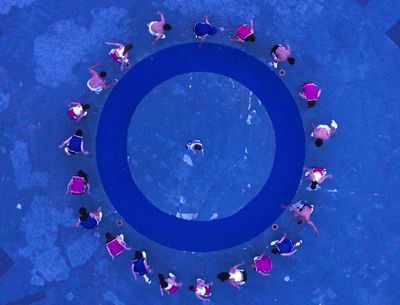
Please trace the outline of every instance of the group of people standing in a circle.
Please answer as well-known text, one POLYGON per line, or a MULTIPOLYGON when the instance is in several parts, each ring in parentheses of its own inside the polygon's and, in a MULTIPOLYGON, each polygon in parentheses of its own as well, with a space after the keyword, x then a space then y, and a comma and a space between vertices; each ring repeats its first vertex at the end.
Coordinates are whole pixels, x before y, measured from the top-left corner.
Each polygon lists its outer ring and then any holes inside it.
MULTIPOLYGON (((139 276, 143 278, 146 283, 151 284, 149 274, 153 272, 148 263, 147 253, 142 250, 135 250, 131 265, 131 271, 135 279, 139 276)), ((319 237, 319 232, 316 226, 311 220, 311 215, 314 210, 314 205, 304 202, 298 202, 291 205, 282 205, 282 207, 290 210, 297 220, 297 224, 308 223, 314 230, 319 237)), ((133 48, 132 44, 123 44, 109 41, 105 43, 114 47, 108 53, 112 59, 120 65, 120 70, 124 71, 132 67, 129 57, 129 53, 133 48)), ((222 282, 227 282, 239 290, 247 282, 247 273, 242 267, 243 263, 230 267, 227 271, 219 273, 216 277, 222 282)), ((108 83, 104 80, 108 74, 104 71, 98 72, 94 69, 100 65, 96 64, 88 69, 91 76, 87 83, 87 87, 97 95, 117 83, 117 78, 108 83)), ((89 230, 97 228, 103 217, 101 206, 90 212, 84 207, 80 207, 78 211, 80 215, 75 226, 89 230)), ((74 134, 59 145, 69 157, 81 153, 88 156, 89 152, 84 147, 83 133, 82 129, 77 129, 74 134)), ((271 57, 270 67, 276 68, 286 61, 291 65, 295 63, 289 43, 273 45, 270 53, 271 57)), ((105 245, 108 253, 113 259, 120 254, 133 248, 127 246, 123 234, 115 235, 106 231, 105 236, 105 245)), ((89 175, 81 169, 68 181, 67 192, 76 195, 90 193, 89 175)), ((295 242, 287 238, 284 232, 281 238, 270 243, 272 247, 272 254, 279 254, 283 256, 289 256, 294 254, 302 243, 302 240, 295 242)), ((315 139, 315 145, 320 148, 325 141, 329 140, 339 127, 333 119, 329 125, 322 124, 312 127, 311 137, 315 139)), ((155 37, 153 44, 166 37, 165 33, 171 30, 172 26, 166 22, 163 12, 157 12, 161 19, 147 23, 149 33, 155 37)), ((311 168, 306 168, 305 176, 311 182, 309 190, 317 190, 324 181, 333 176, 327 174, 327 170, 319 165, 311 168)), ((322 91, 314 82, 307 81, 303 85, 298 95, 306 101, 309 108, 315 107, 322 91)), ((169 272, 167 276, 159 273, 158 280, 161 295, 167 294, 172 295, 182 286, 174 274, 169 272)), ((194 36, 202 41, 216 34, 221 30, 210 24, 209 19, 206 15, 204 21, 198 22, 193 25, 194 36)), ((198 278, 188 288, 199 299, 203 301, 209 301, 213 282, 198 278)), ((256 39, 253 20, 250 20, 249 25, 243 24, 238 27, 235 33, 236 38, 229 38, 233 42, 254 43, 256 39)), ((252 264, 253 269, 259 274, 265 276, 269 275, 273 267, 271 258, 263 252, 261 255, 254 257, 252 264)), ((90 104, 73 101, 68 106, 67 114, 70 118, 78 122, 89 114, 90 104)), ((200 140, 192 140, 186 143, 186 149, 195 154, 204 152, 204 147, 200 140)))

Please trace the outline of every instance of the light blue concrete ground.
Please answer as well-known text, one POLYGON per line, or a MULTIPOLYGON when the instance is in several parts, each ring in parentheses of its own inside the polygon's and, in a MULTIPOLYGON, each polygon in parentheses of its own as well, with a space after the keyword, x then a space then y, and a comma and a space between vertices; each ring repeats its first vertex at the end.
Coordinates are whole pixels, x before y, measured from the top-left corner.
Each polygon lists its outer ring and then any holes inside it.
MULTIPOLYGON (((399 20, 400 3, 393 1, 370 1, 364 5, 352 0, 248 1, 107 1, 85 2, 76 0, 54 4, 43 0, 9 1, 0 2, 0 138, 0 197, 1 201, 0 266, 0 304, 99 304, 103 305, 154 304, 195 304, 200 302, 185 288, 200 276, 214 281, 212 304, 225 305, 254 304, 323 304, 398 305, 399 260, 397 256, 400 240, 397 207, 399 177, 396 167, 399 163, 399 72, 400 48, 384 33, 399 20), (305 199, 317 205, 313 218, 322 233, 317 239, 309 227, 300 226, 285 212, 277 221, 281 229, 277 234, 269 230, 248 243, 228 250, 210 253, 186 253, 163 247, 145 238, 126 225, 117 227, 118 216, 104 193, 97 173, 94 147, 97 122, 107 95, 94 96, 86 89, 87 67, 99 61, 109 74, 109 79, 122 77, 118 67, 107 55, 108 48, 103 41, 114 40, 134 43, 133 58, 137 61, 162 48, 193 41, 190 27, 205 14, 224 32, 211 41, 224 44, 238 25, 254 17, 257 43, 236 46, 266 63, 271 45, 286 40, 291 44, 297 63, 292 67, 284 65, 287 73, 283 80, 296 99, 308 134, 312 123, 325 123, 335 118, 339 125, 338 133, 318 150, 310 139, 307 143, 306 166, 321 165, 334 175, 318 192, 308 192, 305 180, 301 183, 294 201, 305 199), (108 231, 124 233, 128 244, 147 251, 155 273, 173 271, 186 287, 171 297, 160 298, 154 274, 152 285, 133 280, 129 270, 132 253, 124 253, 112 262, 104 247, 103 234, 108 231), (252 272, 250 264, 253 257, 261 253, 270 240, 285 230, 291 237, 304 239, 302 247, 292 258, 273 257, 274 268, 270 277, 264 278, 252 272), (106 217, 97 231, 87 232, 73 227, 80 205, 92 208, 102 205, 106 217), (245 261, 249 277, 248 284, 239 292, 226 284, 217 283, 216 274, 241 261, 245 261), (57 146, 78 127, 84 130, 89 156, 67 157, 57 146), (88 172, 93 190, 91 196, 73 197, 63 194, 70 176, 81 168, 88 172), (163 10, 174 29, 154 48, 145 24, 155 18, 157 10, 163 10), (324 91, 316 108, 308 110, 296 96, 301 84, 309 80, 315 81, 324 91), (83 99, 91 104, 90 115, 77 125, 65 115, 70 99, 83 99)), ((247 178, 261 186, 265 177, 262 172, 253 177, 248 171, 263 165, 266 174, 273 154, 273 147, 259 146, 246 137, 245 128, 255 129, 251 134, 273 142, 273 132, 261 109, 259 124, 247 125, 248 93, 220 77, 204 92, 189 93, 187 76, 159 87, 144 101, 142 110, 150 109, 152 101, 161 97, 156 91, 174 87, 165 98, 172 101, 188 94, 185 100, 197 103, 200 98, 214 98, 215 107, 228 106, 227 95, 235 90, 235 100, 243 104, 243 116, 230 124, 245 136, 242 143, 249 140, 249 152, 266 149, 267 157, 255 160, 243 168, 243 176, 235 179, 232 192, 241 192, 239 184, 247 178), (215 103, 219 98, 224 104, 215 103)), ((189 186, 166 179, 162 187, 169 188, 167 193, 146 194, 162 209, 174 214, 179 201, 177 190, 189 186), (167 197, 167 205, 161 206, 167 197)), ((190 206, 206 220, 215 212, 222 216, 232 213, 246 202, 224 208, 224 203, 207 201, 206 207, 190 206)), ((142 127, 147 116, 159 117, 158 109, 133 120, 131 128, 137 123, 142 127)), ((175 169, 174 177, 184 177, 188 164, 182 161, 175 169)), ((224 166, 231 166, 234 155, 220 155, 224 166)), ((204 108, 201 115, 211 115, 212 109, 204 108)), ((144 136, 138 144, 152 143, 144 136)), ((134 142, 129 152, 140 151, 134 142)), ((146 193, 145 173, 136 179, 142 179, 146 193)), ((166 163, 166 170, 173 167, 174 163, 166 163)), ((229 186, 220 179, 223 190, 229 186)), ((160 155, 154 159, 161 163, 160 155)))

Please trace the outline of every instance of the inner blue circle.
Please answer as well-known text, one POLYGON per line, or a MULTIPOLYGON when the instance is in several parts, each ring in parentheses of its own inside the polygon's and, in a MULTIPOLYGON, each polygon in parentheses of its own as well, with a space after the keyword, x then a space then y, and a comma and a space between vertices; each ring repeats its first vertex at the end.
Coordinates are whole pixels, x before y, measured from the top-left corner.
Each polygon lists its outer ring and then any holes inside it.
POLYGON ((111 93, 104 107, 97 130, 97 161, 100 176, 106 192, 114 206, 130 225, 147 237, 166 246, 187 251, 215 251, 235 246, 254 238, 269 226, 282 212, 280 205, 291 201, 295 194, 301 177, 305 154, 305 138, 302 121, 295 102, 283 82, 265 65, 253 57, 237 49, 221 45, 205 43, 200 49, 199 44, 191 43, 167 48, 148 57, 137 64, 117 85, 111 93), (235 79, 252 91, 263 103, 268 113, 275 131, 275 157, 273 166, 268 180, 257 196, 238 212, 228 217, 211 221, 191 221, 178 218, 163 212, 150 203, 135 184, 129 169, 127 154, 127 133, 132 115, 141 100, 159 84, 175 76, 190 72, 213 72, 235 79))
POLYGON ((171 215, 199 220, 207 220, 227 217, 235 213, 256 196, 267 180, 274 161, 275 141, 273 127, 265 108, 256 96, 240 83, 220 74, 200 72, 184 74, 171 78, 153 89, 138 105, 132 118, 128 132, 128 151, 130 170, 137 186, 149 201, 159 209, 171 215), (204 146, 204 154, 194 154, 185 148, 186 141, 200 138, 204 146))

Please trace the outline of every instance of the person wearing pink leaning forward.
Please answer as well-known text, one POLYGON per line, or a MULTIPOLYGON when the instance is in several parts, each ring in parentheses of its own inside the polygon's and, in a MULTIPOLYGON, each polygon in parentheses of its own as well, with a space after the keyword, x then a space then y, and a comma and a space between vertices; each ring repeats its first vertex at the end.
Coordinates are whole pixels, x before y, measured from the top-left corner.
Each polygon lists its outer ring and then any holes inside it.
POLYGON ((322 146, 324 140, 329 140, 331 137, 336 131, 338 127, 337 123, 333 120, 332 119, 330 126, 322 124, 316 126, 314 125, 312 126, 313 128, 311 135, 312 138, 315 138, 315 145, 318 147, 322 146))
POLYGON ((213 284, 213 282, 207 283, 206 284, 205 280, 198 278, 196 281, 195 285, 191 285, 189 286, 189 290, 195 293, 195 296, 199 299, 204 302, 209 302, 210 300, 211 299, 207 299, 211 296, 211 287, 213 284))
POLYGON ((305 175, 311 182, 310 188, 313 190, 317 189, 317 186, 322 183, 327 179, 329 178, 333 178, 333 175, 329 174, 328 176, 327 171, 325 168, 319 167, 307 168, 305 167, 306 172, 305 175))
POLYGON ((307 82, 302 85, 302 88, 298 95, 307 101, 308 107, 308 108, 312 108, 316 105, 317 101, 320 96, 322 92, 322 89, 318 87, 315 83, 311 82, 307 82))
POLYGON ((115 257, 116 256, 125 251, 128 251, 132 249, 131 247, 127 247, 125 242, 124 239, 124 235, 120 234, 115 237, 109 232, 107 232, 106 234, 105 232, 106 244, 106 248, 109 254, 112 258, 113 261, 115 257))
POLYGON ((314 205, 306 203, 303 203, 300 201, 296 203, 291 205, 283 205, 280 207, 287 209, 291 212, 293 212, 293 216, 295 216, 297 220, 297 224, 299 225, 305 222, 311 226, 314 230, 315 233, 319 238, 320 234, 316 226, 311 220, 311 214, 313 213, 314 209, 314 205))
POLYGON ((254 34, 254 23, 252 19, 250 19, 250 28, 247 24, 243 24, 238 27, 236 31, 236 38, 231 38, 230 41, 233 42, 255 42, 256 38, 254 34))
POLYGON ((125 45, 115 42, 104 42, 108 45, 112 45, 117 47, 115 48, 114 48, 108 53, 116 62, 120 63, 120 67, 121 71, 126 70, 124 69, 129 69, 131 66, 130 62, 128 58, 128 52, 133 48, 132 44, 129 44, 125 45))
POLYGON ((77 121, 78 122, 89 113, 88 112, 87 110, 90 108, 90 105, 73 101, 71 101, 70 105, 69 103, 69 108, 67 113, 70 118, 77 121))
POLYGON ((272 260, 264 253, 263 253, 259 256, 254 257, 253 262, 253 266, 256 272, 264 276, 269 276, 273 266, 272 264, 272 260))
POLYGON ((148 30, 151 35, 156 37, 154 41, 153 40, 153 45, 154 45, 161 39, 165 39, 166 37, 164 33, 164 31, 170 31, 172 28, 172 26, 166 22, 164 15, 162 12, 158 11, 157 13, 160 17, 160 21, 152 21, 147 24, 148 28, 148 30))
POLYGON ((109 89, 112 86, 117 83, 117 79, 114 79, 111 83, 107 84, 104 79, 107 75, 106 71, 102 71, 99 73, 93 69, 100 65, 98 62, 96 65, 92 66, 87 70, 91 73, 91 77, 87 82, 87 87, 93 92, 99 95, 101 91, 109 89))
POLYGON ((222 272, 217 275, 218 279, 222 282, 227 280, 229 284, 233 286, 239 290, 241 289, 241 286, 245 284, 247 280, 247 274, 245 270, 238 268, 244 264, 244 262, 241 263, 233 266, 229 268, 229 272, 222 272))

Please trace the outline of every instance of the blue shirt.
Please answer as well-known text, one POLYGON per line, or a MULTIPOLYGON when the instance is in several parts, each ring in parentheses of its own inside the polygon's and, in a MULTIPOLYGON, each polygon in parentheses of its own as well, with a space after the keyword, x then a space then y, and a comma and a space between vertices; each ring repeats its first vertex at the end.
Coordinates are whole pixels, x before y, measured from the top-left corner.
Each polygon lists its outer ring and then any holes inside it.
POLYGON ((80 225, 85 228, 87 229, 91 229, 95 228, 98 224, 97 220, 91 216, 88 217, 88 218, 82 221, 81 219, 80 224, 80 225))
POLYGON ((284 253, 289 253, 293 250, 293 246, 292 241, 288 239, 284 239, 281 243, 277 243, 276 246, 281 254, 284 253))
POLYGON ((142 258, 139 258, 141 259, 137 259, 133 260, 134 267, 134 271, 137 273, 142 276, 148 273, 148 272, 145 266, 144 261, 146 259, 142 258))
POLYGON ((83 140, 83 138, 79 136, 75 135, 73 135, 67 147, 68 147, 69 150, 77 153, 80 152, 81 152, 81 144, 83 140))

